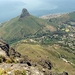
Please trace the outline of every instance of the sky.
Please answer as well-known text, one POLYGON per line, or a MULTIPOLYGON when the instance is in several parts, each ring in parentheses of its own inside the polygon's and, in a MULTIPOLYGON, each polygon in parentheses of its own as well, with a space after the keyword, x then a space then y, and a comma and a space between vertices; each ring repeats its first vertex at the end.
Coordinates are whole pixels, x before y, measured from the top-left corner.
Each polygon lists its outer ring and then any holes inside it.
POLYGON ((8 20, 21 14, 22 9, 25 8, 33 15, 38 16, 46 15, 46 14, 61 13, 73 11, 75 10, 75 0, 0 0, 0 22, 3 22, 8 20))

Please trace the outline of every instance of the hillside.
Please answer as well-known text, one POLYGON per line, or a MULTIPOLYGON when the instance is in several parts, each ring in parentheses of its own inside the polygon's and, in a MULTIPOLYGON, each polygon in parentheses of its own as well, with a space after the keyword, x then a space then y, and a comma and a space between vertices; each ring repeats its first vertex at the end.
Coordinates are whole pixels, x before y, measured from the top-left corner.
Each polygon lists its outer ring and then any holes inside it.
POLYGON ((23 57, 22 56, 19 52, 15 51, 16 50, 8 45, 10 44, 8 44, 4 41, 1 39, 0 40, 0 75, 31 75, 29 74, 34 75, 41 75, 39 74, 44 75, 44 73, 42 72, 37 68, 31 65, 30 62, 23 57))
MULTIPOLYGON (((47 72, 49 69, 50 68, 46 66, 46 63, 44 63, 44 60, 47 60, 45 61, 49 60, 52 64, 52 68, 50 70, 52 73, 60 73, 64 71, 68 72, 69 75, 71 75, 75 74, 75 70, 74 65, 75 67, 75 63, 74 59, 71 58, 75 58, 75 55, 72 53, 67 52, 65 48, 65 47, 60 46, 55 44, 56 45, 49 46, 51 45, 43 45, 33 44, 29 44, 25 42, 24 41, 23 39, 21 42, 17 43, 17 46, 16 44, 15 49, 23 55, 27 56, 28 59, 32 61, 30 62, 34 63, 32 64, 38 66, 38 64, 41 64, 42 65, 44 69, 48 69, 47 72)), ((39 68, 41 70, 42 70, 40 66, 39 68)), ((51 74, 53 75, 55 74, 51 74)))
POLYGON ((45 75, 75 75, 75 12, 67 13, 68 14, 63 14, 59 16, 55 15, 51 16, 53 15, 46 16, 48 17, 46 19, 40 18, 33 16, 24 8, 22 11, 21 15, 8 21, 9 22, 2 23, 0 26, 0 38, 4 39, 8 43, 14 48, 15 48, 16 52, 19 52, 24 58, 26 60, 20 63, 24 63, 26 62, 31 66, 33 66, 37 68, 42 72, 43 71, 45 75))
POLYGON ((24 38, 27 38, 27 36, 30 36, 36 33, 37 31, 41 30, 41 28, 43 28, 45 25, 46 20, 40 19, 29 14, 28 11, 24 11, 25 9, 23 10, 21 15, 8 21, 8 22, 2 23, 0 27, 0 35, 2 39, 6 40, 9 43, 9 42, 11 43, 14 42, 15 40, 17 41, 24 38), (23 11, 24 11, 24 12, 23 11), (29 15, 28 14, 29 14, 29 15), (23 17, 22 17, 23 16, 23 17))
POLYGON ((28 60, 29 59, 33 62, 38 62, 39 64, 39 60, 43 61, 44 60, 49 59, 51 62, 53 66, 51 69, 52 72, 56 72, 57 73, 65 71, 68 72, 69 75, 71 75, 75 74, 74 72, 75 70, 75 59, 74 61, 75 57, 75 35, 74 37, 75 33, 75 20, 74 16, 75 12, 71 12, 73 13, 64 14, 61 16, 56 18, 46 19, 47 20, 46 24, 50 25, 49 24, 51 25, 49 26, 48 26, 48 29, 45 29, 45 27, 40 31, 39 31, 31 37, 29 37, 26 39, 22 40, 17 43, 14 44, 14 46, 18 52, 19 51, 22 55, 24 55, 28 56, 28 60), (56 28, 57 29, 53 31, 50 30, 52 29, 50 26, 51 26, 56 28), (51 28, 48 31, 49 27, 51 28))

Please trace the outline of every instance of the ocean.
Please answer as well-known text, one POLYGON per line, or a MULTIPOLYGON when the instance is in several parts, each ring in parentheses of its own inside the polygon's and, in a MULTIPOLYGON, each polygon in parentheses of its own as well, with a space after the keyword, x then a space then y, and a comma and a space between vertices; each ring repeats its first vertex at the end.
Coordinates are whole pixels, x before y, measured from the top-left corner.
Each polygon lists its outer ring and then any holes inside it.
POLYGON ((21 14, 21 12, 23 8, 27 8, 30 14, 31 14, 38 17, 43 15, 52 14, 61 13, 65 13, 75 11, 75 1, 73 0, 60 0, 62 1, 56 0, 56 3, 54 0, 53 2, 49 0, 43 0, 45 1, 42 0, 42 2, 38 2, 40 0, 34 0, 36 1, 39 3, 29 3, 28 5, 23 2, 16 1, 10 2, 12 1, 3 3, 0 2, 0 23, 7 21, 21 14))

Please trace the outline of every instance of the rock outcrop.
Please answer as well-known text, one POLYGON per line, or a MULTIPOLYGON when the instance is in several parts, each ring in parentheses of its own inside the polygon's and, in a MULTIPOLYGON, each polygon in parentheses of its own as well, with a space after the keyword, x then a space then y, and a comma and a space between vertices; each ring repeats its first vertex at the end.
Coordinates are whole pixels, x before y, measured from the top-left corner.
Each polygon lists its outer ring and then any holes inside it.
POLYGON ((2 40, 0 38, 0 55, 6 56, 4 55, 9 56, 9 45, 2 40))
POLYGON ((15 51, 15 49, 11 47, 10 46, 9 52, 10 58, 11 56, 14 57, 21 57, 21 54, 19 52, 15 51))
POLYGON ((52 68, 52 64, 49 59, 44 59, 46 60, 42 59, 38 62, 43 68, 45 68, 49 70, 53 69, 52 68))
MULTIPOLYGON (((54 73, 51 71, 52 67, 52 64, 49 59, 46 59, 40 58, 38 62, 37 63, 33 62, 31 61, 33 60, 29 60, 27 56, 25 56, 23 57, 19 52, 15 51, 15 49, 10 47, 9 45, 2 40, 0 38, 0 63, 1 63, 3 64, 0 65, 0 69, 4 70, 8 73, 11 73, 7 75, 14 75, 14 73, 15 71, 20 73, 23 72, 24 72, 28 75, 45 75, 43 74, 48 75, 56 75, 56 73, 54 73), (16 62, 16 64, 12 64, 12 62, 16 62), (11 70, 7 72, 8 69, 9 69, 11 70), (37 67, 38 68, 35 68, 36 65, 37 67), (33 63, 35 63, 35 66, 34 65, 33 63), (4 63, 1 62, 6 62, 4 63), (11 64, 6 64, 9 63, 11 64), (38 66, 40 66, 40 67, 39 68, 38 66), (41 67, 41 71, 40 68, 41 67), (11 59, 12 58, 14 59, 11 59)), ((58 75, 68 75, 68 73, 64 71, 63 73, 59 73, 58 75)))
POLYGON ((26 16, 30 16, 30 15, 27 9, 23 8, 22 11, 21 16, 20 14, 20 19, 26 17, 26 16))
POLYGON ((64 71, 63 73, 62 73, 58 75, 68 75, 68 73, 64 71))
POLYGON ((4 75, 68 75, 68 73, 64 71, 63 73, 55 73, 54 71, 50 71, 50 70, 46 73, 43 71, 42 73, 37 67, 29 66, 26 64, 22 64, 18 63, 16 64, 12 63, 8 64, 4 63, 2 64, 0 64, 0 70, 2 70, 2 73, 0 74, 4 75), (18 74, 16 74, 16 73, 17 73, 18 74), (23 73, 25 74, 22 74, 23 73))
POLYGON ((2 73, 0 74, 5 75, 44 75, 44 73, 39 70, 37 70, 39 69, 32 66, 29 66, 25 64, 19 64, 21 63, 13 64, 9 64, 3 63, 5 64, 1 64, 0 67, 1 69, 2 67, 2 73), (5 73, 4 74, 4 72, 5 72, 5 73))
POLYGON ((11 57, 20 57, 22 55, 16 51, 14 51, 16 50, 12 48, 6 43, 2 40, 0 38, 0 56, 6 56, 4 57, 8 56, 7 57, 13 56, 11 57))

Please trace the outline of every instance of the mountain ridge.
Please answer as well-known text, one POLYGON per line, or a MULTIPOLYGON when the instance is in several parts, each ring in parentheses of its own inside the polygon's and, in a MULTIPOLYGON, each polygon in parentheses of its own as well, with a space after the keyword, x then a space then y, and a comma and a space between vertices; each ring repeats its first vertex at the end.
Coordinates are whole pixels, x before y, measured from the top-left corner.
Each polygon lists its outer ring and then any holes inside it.
MULTIPOLYGON (((19 39, 21 39, 21 37, 24 38, 24 36, 26 36, 26 35, 35 34, 40 29, 40 27, 44 26, 44 24, 45 22, 44 22, 45 20, 39 19, 37 17, 34 17, 35 16, 29 15, 29 13, 27 12, 27 10, 26 10, 26 13, 24 12, 24 13, 22 13, 21 15, 25 13, 26 14, 28 15, 22 18, 20 18, 19 16, 13 19, 12 19, 9 21, 7 22, 2 25, 2 28, 0 29, 2 31, 2 33, 0 33, 0 36, 2 35, 3 36, 4 35, 5 36, 6 35, 6 37, 5 37, 7 39, 9 38, 9 39, 12 39, 13 40, 18 37, 17 36, 20 37, 19 39), (19 35, 17 35, 18 33, 19 35), (11 37, 11 36, 13 36, 11 37), (14 38, 14 37, 16 37, 14 38), (2 30, 3 30, 3 31, 2 30), (12 35, 11 35, 12 34, 12 35), (11 35, 11 36, 10 36, 11 35), (17 36, 16 35, 17 35, 17 36)), ((25 9, 24 9, 23 12, 25 9)), ((5 40, 5 39, 4 39, 5 40)))

